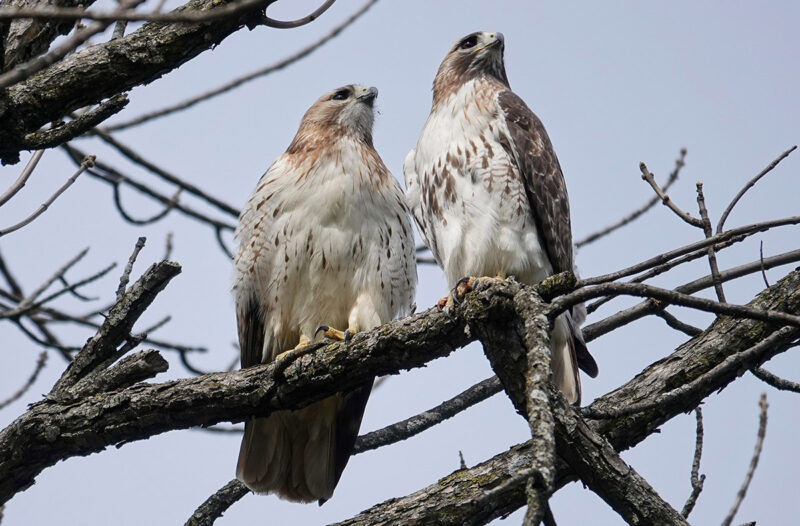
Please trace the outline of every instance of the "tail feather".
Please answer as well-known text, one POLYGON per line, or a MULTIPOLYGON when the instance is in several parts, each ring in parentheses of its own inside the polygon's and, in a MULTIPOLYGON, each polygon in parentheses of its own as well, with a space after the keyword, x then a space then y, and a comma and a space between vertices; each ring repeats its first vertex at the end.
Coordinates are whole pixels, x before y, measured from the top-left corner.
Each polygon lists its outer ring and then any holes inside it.
POLYGON ((572 324, 568 314, 561 314, 555 321, 553 330, 551 334, 551 364, 554 383, 567 399, 570 404, 579 405, 581 398, 581 386, 578 365, 578 359, 576 355, 576 339, 571 328, 572 324))
POLYGON ((335 484, 335 463, 334 459, 336 416, 339 400, 338 395, 322 400, 297 411, 278 411, 265 418, 256 418, 246 422, 236 473, 238 479, 254 492, 262 494, 274 493, 283 499, 300 502, 310 502, 331 498, 335 484))

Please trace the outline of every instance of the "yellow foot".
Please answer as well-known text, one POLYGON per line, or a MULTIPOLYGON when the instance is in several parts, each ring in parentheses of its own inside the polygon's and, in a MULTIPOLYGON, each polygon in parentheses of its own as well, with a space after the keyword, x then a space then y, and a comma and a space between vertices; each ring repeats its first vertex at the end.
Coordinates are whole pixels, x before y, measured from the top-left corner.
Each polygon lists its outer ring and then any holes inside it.
POLYGON ((440 310, 451 307, 461 302, 466 294, 472 291, 480 284, 489 284, 495 281, 507 279, 505 274, 499 274, 494 277, 488 277, 484 276, 478 277, 471 276, 460 279, 453 288, 449 295, 439 300, 437 305, 440 310))
POLYGON ((293 348, 282 352, 276 355, 275 360, 280 360, 286 357, 295 351, 302 349, 312 343, 305 335, 301 335, 298 344, 293 348))
POLYGON ((325 337, 332 340, 349 342, 352 338, 356 331, 352 330, 349 327, 347 330, 343 331, 330 327, 326 325, 320 325, 316 330, 314 334, 315 338, 321 331, 325 337))

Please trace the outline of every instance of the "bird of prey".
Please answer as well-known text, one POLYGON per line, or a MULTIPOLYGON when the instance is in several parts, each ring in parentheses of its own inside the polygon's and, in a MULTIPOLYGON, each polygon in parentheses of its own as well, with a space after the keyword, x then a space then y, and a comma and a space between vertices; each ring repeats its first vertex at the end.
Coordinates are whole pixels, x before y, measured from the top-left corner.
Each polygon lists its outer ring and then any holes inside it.
MULTIPOLYGON (((240 216, 238 228, 239 251, 235 261, 235 294, 242 368, 273 361, 284 352, 309 343, 321 327, 330 338, 347 339, 351 333, 376 327, 408 312, 413 303, 417 277, 413 234, 404 193, 375 150, 372 143, 373 107, 378 89, 350 84, 322 95, 307 111, 290 146, 264 174, 240 216)), ((321 503, 330 498, 353 449, 372 384, 372 379, 356 388, 342 392, 295 411, 280 411, 246 422, 237 467, 237 477, 256 493, 274 493, 286 500, 321 503)))
MULTIPOLYGON (((416 147, 405 159, 404 168, 408 202, 427 245, 444 271, 450 287, 455 287, 463 277, 514 277, 522 283, 534 284, 551 275, 574 269, 572 239, 567 191, 561 169, 551 142, 540 120, 510 88, 504 65, 504 36, 500 33, 476 32, 459 40, 443 60, 433 83, 433 105, 416 147)), ((578 365, 591 376, 597 375, 597 365, 587 350, 579 327, 585 312, 582 306, 557 317, 551 335, 553 381, 571 403, 579 403, 581 393, 578 365)))

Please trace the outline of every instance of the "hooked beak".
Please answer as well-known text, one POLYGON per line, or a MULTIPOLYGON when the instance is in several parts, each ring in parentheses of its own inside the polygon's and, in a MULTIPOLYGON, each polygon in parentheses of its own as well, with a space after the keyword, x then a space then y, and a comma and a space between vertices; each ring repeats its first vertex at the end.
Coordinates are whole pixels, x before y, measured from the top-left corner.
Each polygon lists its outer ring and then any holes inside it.
POLYGON ((371 107, 373 107, 374 102, 378 95, 378 90, 374 87, 370 87, 361 95, 358 98, 359 101, 364 103, 371 107))

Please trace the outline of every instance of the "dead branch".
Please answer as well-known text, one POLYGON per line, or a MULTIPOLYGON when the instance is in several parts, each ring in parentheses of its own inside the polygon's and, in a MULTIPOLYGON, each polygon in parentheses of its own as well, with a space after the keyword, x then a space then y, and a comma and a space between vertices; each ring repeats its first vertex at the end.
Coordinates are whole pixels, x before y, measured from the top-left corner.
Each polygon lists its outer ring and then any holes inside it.
MULTIPOLYGON (((16 66, 12 69, 0 75, 0 89, 6 88, 26 79, 58 61, 87 41, 93 36, 103 31, 112 23, 113 19, 98 21, 88 26, 77 30, 60 44, 47 53, 16 66)), ((121 0, 120 9, 115 12, 134 8, 145 0, 121 0)))
POLYGON ((44 152, 44 150, 36 150, 23 171, 15 182, 11 185, 7 191, 0 195, 0 206, 1 206, 11 199, 24 186, 36 167, 44 152))
MULTIPOLYGON (((174 23, 200 23, 216 21, 260 8, 266 8, 278 0, 241 0, 211 12, 195 12, 185 6, 169 13, 161 13, 159 9, 146 13, 135 11, 134 7, 141 2, 126 5, 114 11, 102 12, 77 8, 54 7, 42 6, 34 8, 0 8, 0 20, 13 20, 22 18, 52 20, 91 20, 107 23, 106 27, 117 21, 169 22, 174 23)), ((286 29, 299 27, 315 20, 333 4, 336 0, 326 0, 321 6, 309 15, 293 21, 282 21, 263 16, 263 24, 273 28, 286 29)))
POLYGON ((127 94, 123 93, 109 98, 101 103, 97 107, 83 113, 69 121, 47 129, 42 129, 26 134, 22 143, 23 149, 39 149, 50 148, 61 145, 74 138, 83 134, 111 116, 121 111, 129 102, 127 94))
POLYGON ((274 64, 264 67, 232 80, 216 88, 189 98, 179 103, 146 113, 134 118, 104 127, 103 131, 107 132, 117 131, 133 127, 164 116, 193 107, 197 104, 232 90, 252 80, 263 77, 283 69, 309 55, 337 36, 354 22, 379 0, 368 0, 363 6, 321 38, 306 47, 274 64))
POLYGON ((746 494, 759 461, 763 446, 766 431, 768 406, 766 393, 762 393, 759 403, 760 411, 757 438, 750 464, 744 480, 736 496, 733 506, 723 521, 721 526, 730 526, 746 494))
POLYGON ((723 232, 725 222, 735 206, 745 193, 751 188, 764 176, 774 169, 778 164, 792 153, 797 148, 796 144, 784 152, 774 160, 763 170, 745 184, 744 186, 730 202, 719 219, 717 227, 717 233, 723 232))
POLYGON ((27 391, 35 382, 39 374, 46 364, 48 353, 44 351, 40 353, 33 371, 24 384, 14 393, 5 400, 0 400, 0 409, 3 409, 23 396, 27 391))
POLYGON ((455 397, 417 415, 375 431, 370 432, 360 436, 356 442, 353 454, 361 453, 404 440, 420 433, 503 390, 499 380, 495 375, 474 385, 455 397))
POLYGON ((753 375, 770 385, 779 390, 789 391, 797 393, 800 393, 800 383, 792 382, 779 377, 768 371, 760 367, 755 367, 749 370, 753 375))
MULTIPOLYGON (((657 194, 643 205, 618 221, 600 230, 589 235, 574 244, 579 248, 585 246, 603 237, 634 221, 655 206, 661 200, 657 194)), ((662 189, 665 193, 669 188, 678 178, 681 168, 686 164, 684 162, 687 151, 684 147, 680 152, 680 156, 676 161, 674 170, 670 174, 662 189)))
POLYGON ((706 476, 705 474, 700 475, 699 471, 703 445, 704 432, 703 428, 702 411, 700 407, 695 408, 696 420, 696 440, 695 449, 690 476, 690 481, 692 490, 681 512, 682 517, 687 518, 693 509, 702 490, 706 476))
POLYGON ((211 526, 231 505, 245 496, 250 490, 239 481, 235 479, 232 480, 211 496, 200 506, 196 510, 185 524, 185 526, 211 526))
POLYGON ((4 229, 0 229, 0 237, 16 231, 29 224, 46 211, 53 202, 68 188, 74 183, 81 174, 89 168, 94 165, 95 156, 86 156, 81 163, 79 169, 34 212, 26 218, 19 222, 11 226, 4 229))
MULTIPOLYGON (((40 68, 80 40, 86 38, 88 33, 119 18, 116 14, 112 21, 98 21, 76 33, 51 53, 33 60, 34 67, 19 65, 2 77, 5 85, 14 82, 14 89, 3 93, 0 113, 0 161, 6 163, 18 163, 20 150, 25 149, 24 136, 78 109, 130 90, 132 87, 155 80, 213 46, 244 26, 254 27, 271 21, 264 18, 261 10, 270 0, 245 0, 238 2, 211 0, 191 0, 177 11, 181 18, 199 16, 203 21, 190 24, 183 22, 148 23, 125 37, 92 46, 41 69, 36 75, 26 78, 32 70, 40 68), (49 95, 45 98, 40 97, 43 92, 49 95)), ((320 14, 322 7, 304 19, 287 24, 292 25, 310 21, 320 14)), ((286 27, 276 20, 275 26, 286 27)), ((331 4, 330 0, 322 6, 326 8, 331 4)))
MULTIPOLYGON (((703 229, 705 236, 707 239, 713 236, 713 232, 705 202, 702 183, 698 182, 696 185, 697 197, 697 201, 703 229)), ((719 278, 719 270, 714 246, 710 246, 707 250, 708 259, 712 277, 714 281, 714 286, 717 297, 719 301, 725 303, 726 301, 721 282, 719 278)))
POLYGON ((681 210, 662 189, 655 180, 654 176, 648 169, 644 162, 640 162, 640 170, 642 173, 641 178, 649 184, 663 204, 669 208, 680 218, 691 226, 702 228, 702 221, 681 210))
POLYGON ((128 285, 133 266, 140 252, 144 247, 146 241, 146 237, 139 237, 124 269, 119 281, 119 285, 116 291, 116 302, 120 302, 125 294, 127 285, 128 285))
POLYGON ((96 128, 92 132, 105 142, 113 147, 126 158, 164 180, 176 185, 179 189, 197 197, 226 214, 236 219, 239 217, 240 211, 234 207, 222 201, 209 193, 204 191, 195 185, 173 174, 151 162, 129 147, 119 141, 108 133, 96 128))
POLYGON ((729 230, 711 237, 674 250, 669 251, 622 270, 599 276, 579 281, 580 286, 592 285, 612 281, 644 271, 690 253, 724 242, 737 238, 743 239, 757 233, 766 231, 776 227, 800 224, 800 216, 792 216, 790 217, 753 224, 738 228, 729 230))

